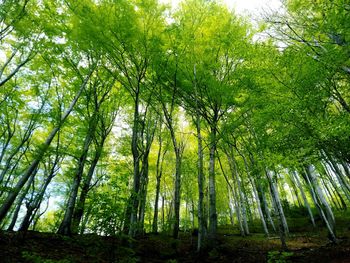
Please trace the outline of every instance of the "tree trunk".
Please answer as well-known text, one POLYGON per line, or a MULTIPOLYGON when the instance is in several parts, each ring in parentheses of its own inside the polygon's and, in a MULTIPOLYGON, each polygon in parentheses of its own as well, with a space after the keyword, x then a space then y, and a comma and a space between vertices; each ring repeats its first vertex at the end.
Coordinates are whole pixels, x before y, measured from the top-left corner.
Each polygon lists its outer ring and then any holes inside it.
POLYGON ((161 217, 162 221, 161 219, 162 230, 164 233, 165 229, 165 199, 164 195, 162 195, 162 200, 161 211, 162 219, 161 217))
POLYGON ((273 200, 275 204, 280 222, 281 222, 283 234, 288 235, 289 231, 288 226, 284 213, 282 205, 280 200, 278 191, 272 177, 272 173, 271 171, 267 171, 266 174, 269 181, 271 191, 273 200))
POLYGON ((104 142, 104 138, 100 145, 96 149, 94 157, 90 166, 86 177, 83 184, 80 194, 80 196, 73 213, 72 230, 73 235, 74 234, 78 234, 78 230, 84 211, 85 204, 88 193, 90 189, 91 181, 96 167, 102 153, 104 142))
POLYGON ((318 193, 319 193, 323 196, 321 189, 320 190, 315 176, 314 175, 313 167, 310 165, 305 169, 307 172, 305 175, 306 180, 308 183, 310 187, 310 191, 316 207, 317 208, 322 219, 325 224, 328 231, 329 237, 332 242, 336 244, 337 240, 334 230, 334 223, 333 225, 334 219, 333 221, 331 217, 325 215, 325 214, 322 207, 322 202, 321 200, 321 205, 319 201, 321 198, 319 200, 318 193))
POLYGON ((181 154, 179 149, 177 149, 176 152, 176 163, 175 180, 174 199, 174 219, 173 236, 174 238, 178 238, 179 227, 180 213, 180 205, 181 195, 180 191, 181 185, 181 154))
POLYGON ((154 206, 154 213, 152 226, 152 230, 154 233, 158 233, 158 208, 160 189, 161 181, 163 169, 163 164, 165 155, 167 151, 166 149, 162 155, 162 138, 160 133, 159 136, 159 146, 157 158, 156 167, 156 194, 154 206))
POLYGON ((170 114, 172 114, 172 109, 169 114, 166 108, 163 104, 163 109, 166 121, 167 126, 170 132, 172 142, 175 154, 175 172, 174 195, 174 213, 173 232, 173 236, 174 238, 178 238, 179 229, 180 215, 180 211, 181 191, 180 193, 181 187, 181 166, 183 149, 183 145, 180 145, 176 138, 175 131, 173 126, 173 122, 170 114))
POLYGON ((68 200, 67 205, 64 216, 63 221, 62 221, 58 230, 58 234, 67 235, 72 235, 72 226, 73 214, 78 193, 80 184, 82 179, 84 168, 86 161, 88 152, 95 132, 96 124, 96 119, 93 117, 90 123, 90 126, 87 133, 85 138, 83 147, 82 152, 79 159, 77 168, 74 177, 72 186, 68 200))
POLYGON ((31 203, 27 205, 27 211, 24 217, 20 226, 19 231, 26 231, 28 230, 30 225, 34 218, 35 214, 40 207, 42 201, 47 188, 51 181, 55 175, 55 171, 58 163, 58 157, 57 157, 46 179, 39 192, 35 198, 31 203))
POLYGON ((307 173, 313 186, 316 192, 317 196, 321 203, 324 207, 326 211, 327 217, 330 221, 331 220, 333 227, 335 223, 335 219, 332 211, 331 208, 326 200, 322 190, 317 182, 315 169, 313 165, 309 165, 307 171, 307 173))
POLYGON ((263 210, 265 214, 266 218, 270 224, 275 233, 276 232, 276 228, 273 220, 271 216, 271 214, 266 198, 265 194, 262 187, 261 183, 258 182, 258 193, 261 199, 261 201, 263 204, 264 210, 263 210))
POLYGON ((142 166, 141 173, 140 201, 139 214, 139 224, 138 233, 143 234, 144 232, 144 222, 146 206, 147 193, 148 183, 149 178, 148 180, 149 167, 148 158, 149 152, 145 153, 144 154, 142 166))
POLYGON ((237 165, 233 152, 233 148, 231 146, 231 157, 230 155, 232 166, 233 164, 234 174, 233 172, 234 179, 237 183, 238 199, 240 209, 241 213, 241 217, 243 222, 243 225, 244 235, 248 235, 250 234, 249 229, 247 217, 247 211, 245 201, 245 195, 243 191, 243 188, 241 184, 241 178, 240 178, 238 170, 237 165))
POLYGON ((198 149, 197 153, 198 155, 198 164, 197 162, 198 173, 197 177, 198 183, 198 192, 199 196, 198 203, 198 234, 197 251, 200 252, 205 248, 205 241, 207 233, 206 228, 206 218, 204 212, 204 184, 205 180, 204 173, 203 159, 204 161, 203 155, 202 136, 201 131, 201 127, 199 114, 197 111, 196 122, 197 137, 198 149))
POLYGON ((130 199, 130 210, 127 209, 127 211, 130 211, 130 221, 125 223, 126 228, 130 228, 128 230, 129 235, 133 237, 136 235, 137 226, 138 224, 137 219, 137 215, 139 204, 140 179, 140 154, 138 149, 139 123, 139 92, 136 92, 134 108, 134 118, 132 132, 132 149, 133 161, 133 184, 132 191, 130 199))
POLYGON ((7 229, 8 231, 12 231, 15 226, 20 210, 20 209, 27 194, 30 188, 30 187, 34 181, 34 177, 37 170, 31 175, 31 176, 27 183, 27 185, 20 196, 18 200, 17 205, 15 210, 10 224, 7 229))
POLYGON ((341 164, 345 172, 345 173, 349 180, 350 180, 350 171, 349 167, 347 163, 343 161, 341 161, 341 164))
POLYGON ((156 178, 156 194, 154 206, 154 214, 153 218, 152 229, 153 233, 158 233, 158 207, 159 199, 160 189, 161 177, 161 173, 159 177, 159 174, 156 178))
MULTIPOLYGON (((291 186, 288 188, 293 188, 291 189, 291 193, 292 197, 294 195, 299 208, 303 206, 299 196, 298 189, 298 188, 295 181, 294 177, 289 172, 288 176, 289 175, 291 186)), ((294 202, 295 204, 295 201, 294 202)))
POLYGON ((295 184, 296 184, 300 191, 300 193, 304 202, 305 207, 306 207, 310 217, 310 219, 312 223, 313 227, 317 227, 316 226, 312 211, 306 196, 304 191, 297 174, 295 171, 293 171, 290 176, 293 181, 295 180, 295 184))
MULTIPOLYGON (((335 189, 331 189, 323 176, 320 176, 321 182, 321 184, 325 190, 324 192, 326 200, 328 199, 330 203, 330 207, 332 207, 331 202, 333 205, 333 207, 335 207, 339 210, 346 210, 347 206, 342 197, 337 190, 337 187, 332 187, 335 189)), ((331 185, 333 186, 334 181, 332 179, 332 181, 331 185)))
POLYGON ((214 117, 214 121, 211 126, 210 133, 210 148, 209 171, 209 222, 208 237, 213 240, 216 236, 217 228, 217 221, 216 202, 216 198, 215 175, 215 154, 217 141, 216 136, 217 123, 216 121, 217 117, 218 116, 214 117))
POLYGON ((234 202, 232 198, 231 190, 230 189, 228 185, 227 187, 227 192, 229 207, 229 212, 230 222, 233 227, 234 225, 234 206, 233 204, 234 202))
POLYGON ((237 169, 235 161, 233 156, 230 155, 233 155, 226 152, 226 155, 228 160, 232 178, 234 185, 231 189, 234 198, 236 214, 238 223, 239 223, 239 227, 241 236, 245 236, 246 234, 245 228, 244 228, 242 220, 242 211, 240 199, 236 189, 238 188, 237 185, 238 184, 236 175, 237 171, 237 169))
POLYGON ((269 232, 267 226, 263 213, 260 201, 256 187, 254 180, 254 178, 249 177, 249 179, 252 185, 253 191, 254 196, 257 203, 257 206, 259 214, 262 224, 264 231, 266 236, 269 236, 269 232))
POLYGON ((286 242, 286 236, 289 232, 286 220, 280 200, 278 192, 276 187, 273 181, 273 179, 270 171, 267 171, 266 174, 269 180, 272 197, 273 202, 275 205, 277 211, 279 222, 279 233, 282 247, 283 251, 288 249, 286 242))
POLYGON ((331 158, 329 156, 328 161, 329 159, 329 164, 337 178, 340 185, 348 200, 350 201, 350 187, 348 183, 344 177, 343 173, 340 170, 337 163, 331 158))

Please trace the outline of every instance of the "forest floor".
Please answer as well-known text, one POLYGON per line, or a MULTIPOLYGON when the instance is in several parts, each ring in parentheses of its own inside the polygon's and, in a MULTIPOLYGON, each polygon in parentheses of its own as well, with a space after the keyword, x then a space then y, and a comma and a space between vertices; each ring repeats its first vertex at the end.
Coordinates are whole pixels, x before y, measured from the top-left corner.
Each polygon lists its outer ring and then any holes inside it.
POLYGON ((311 232, 295 233, 290 236, 287 243, 289 248, 289 252, 280 252, 280 240, 276 237, 267 238, 261 234, 253 234, 247 237, 241 237, 236 233, 227 233, 227 227, 219 230, 216 247, 202 255, 195 254, 196 242, 196 236, 181 232, 180 238, 176 240, 166 235, 161 234, 157 235, 149 234, 135 240, 130 240, 127 236, 111 237, 105 237, 89 234, 66 237, 50 233, 42 233, 30 231, 26 233, 0 231, 0 262, 43 262, 47 263, 90 262, 166 262, 170 263, 181 262, 306 262, 326 262, 341 263, 350 262, 350 231, 341 232, 339 244, 333 245, 328 242, 325 232, 311 232))

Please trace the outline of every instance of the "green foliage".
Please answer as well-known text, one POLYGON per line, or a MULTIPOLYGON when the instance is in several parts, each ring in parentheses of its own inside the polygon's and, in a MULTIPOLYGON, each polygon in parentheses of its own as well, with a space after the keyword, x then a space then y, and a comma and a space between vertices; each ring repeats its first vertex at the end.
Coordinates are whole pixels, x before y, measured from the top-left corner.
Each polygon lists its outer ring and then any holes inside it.
MULTIPOLYGON (((186 149, 181 155, 180 226, 185 231, 198 227, 198 158, 197 117, 202 134, 204 166, 204 207, 208 218, 208 167, 215 167, 216 204, 218 224, 226 225, 233 221, 235 229, 239 227, 238 218, 246 217, 249 224, 268 219, 268 212, 277 218, 276 205, 271 193, 271 184, 276 184, 285 216, 297 220, 308 217, 310 211, 319 219, 321 214, 315 204, 322 198, 313 196, 313 188, 304 170, 309 165, 316 166, 320 192, 327 193, 325 201, 340 209, 349 206, 350 120, 349 4, 341 0, 285 1, 285 12, 269 16, 257 32, 247 18, 231 12, 221 1, 183 0, 174 11, 155 0, 51 1, 1 1, 0 17, 0 204, 14 190, 33 161, 38 163, 33 182, 25 194, 26 183, 17 191, 24 199, 11 207, 1 226, 6 229, 19 207, 18 225, 35 198, 42 192, 42 200, 32 215, 32 227, 41 231, 57 232, 76 182, 75 211, 83 189, 87 192, 82 219, 79 226, 79 232, 115 236, 128 227, 128 211, 132 194, 136 194, 138 220, 146 232, 150 231, 153 221, 154 206, 158 206, 158 226, 169 233, 174 223, 174 175, 176 170, 173 138, 186 149), (160 183, 160 201, 155 205, 158 146, 161 139, 163 143, 162 177, 160 183), (133 179, 138 161, 144 169, 141 186, 133 179), (155 134, 148 158, 144 160, 146 144, 154 128, 155 134), (78 100, 68 119, 62 119, 64 113, 72 104, 74 97, 78 100), (46 190, 42 187, 52 170, 54 177, 46 190), (133 131, 136 135, 136 150, 130 147, 133 131), (210 164, 210 150, 215 143, 215 157, 210 164), (46 139, 54 130, 60 130, 50 142, 46 139), (294 172, 299 179, 298 185, 288 176, 294 172), (77 93, 87 75, 89 78, 81 93, 77 93), (268 171, 275 172, 271 183, 266 177, 268 171), (170 112, 166 125, 162 108, 170 112), (89 181, 87 174, 98 156, 89 181), (140 211, 140 200, 145 200, 145 211, 140 211), (145 197, 134 190, 144 187, 145 197), (56 157, 60 160, 53 170, 52 163, 56 157), (259 39, 255 38, 263 33, 269 34, 259 39), (307 201, 312 210, 305 208, 307 201)), ((282 262, 292 255, 270 252, 269 262, 282 262)), ((39 256, 24 253, 28 260, 41 260, 39 256)), ((218 257, 214 249, 209 256, 218 257)), ((136 260, 134 253, 127 260, 136 260)), ((174 247, 178 247, 177 241, 172 241, 174 247)))
POLYGON ((67 259, 57 259, 59 260, 51 259, 46 259, 40 256, 39 254, 27 251, 23 251, 22 254, 22 258, 26 260, 26 262, 35 263, 69 263, 74 262, 74 261, 67 259))
POLYGON ((270 251, 269 253, 268 251, 267 262, 270 263, 283 263, 292 262, 288 259, 293 256, 294 253, 292 252, 288 252, 282 251, 284 252, 278 251, 270 251))

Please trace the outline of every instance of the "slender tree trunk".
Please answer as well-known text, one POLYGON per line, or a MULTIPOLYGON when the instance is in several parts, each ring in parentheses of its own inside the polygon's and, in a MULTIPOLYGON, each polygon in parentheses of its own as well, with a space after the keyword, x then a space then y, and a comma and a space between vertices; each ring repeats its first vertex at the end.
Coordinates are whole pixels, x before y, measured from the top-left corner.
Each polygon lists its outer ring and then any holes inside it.
POLYGON ((6 160, 5 166, 2 169, 0 176, 0 183, 2 182, 5 177, 6 174, 11 167, 11 162, 12 160, 15 156, 21 149, 26 141, 23 140, 12 152, 8 157, 6 160))
POLYGON ((194 231, 195 227, 195 204, 193 198, 191 198, 191 228, 192 232, 194 231))
POLYGON ((10 224, 7 229, 8 231, 12 231, 15 226, 15 225, 17 221, 20 210, 21 207, 26 196, 27 195, 29 190, 31 186, 34 181, 34 177, 36 172, 35 170, 35 173, 33 173, 28 181, 26 186, 22 193, 21 194, 18 200, 17 205, 15 210, 10 224))
POLYGON ((334 218, 329 213, 329 212, 326 207, 326 211, 327 217, 325 214, 323 210, 323 201, 325 201, 322 191, 319 186, 315 175, 313 166, 310 165, 305 169, 307 173, 305 175, 306 180, 310 186, 310 190, 316 207, 317 208, 322 219, 325 224, 328 231, 330 240, 336 244, 337 240, 334 230, 334 218), (318 195, 322 195, 321 199, 318 195))
POLYGON ((313 214, 310 206, 304 191, 300 181, 296 172, 294 170, 290 176, 293 181, 294 181, 297 186, 299 190, 301 195, 304 202, 305 207, 306 207, 310 217, 310 219, 312 223, 313 227, 317 227, 316 226, 313 214))
POLYGON ((253 193, 256 201, 259 214, 262 224, 264 231, 266 236, 269 236, 269 232, 267 226, 263 213, 260 201, 256 187, 254 180, 254 178, 249 177, 249 179, 251 182, 253 190, 253 193))
POLYGON ((233 202, 231 191, 228 185, 227 187, 227 192, 229 207, 229 212, 230 222, 233 227, 234 225, 234 214, 233 214, 235 209, 234 208, 234 204, 233 206, 234 200, 233 202))
POLYGON ((149 177, 149 155, 150 151, 153 141, 156 128, 157 124, 150 120, 149 119, 147 126, 145 130, 146 140, 146 144, 145 148, 143 152, 142 166, 141 173, 141 181, 140 198, 139 219, 139 223, 140 227, 138 228, 138 232, 142 234, 144 234, 145 230, 144 229, 144 223, 146 208, 147 193, 149 177))
POLYGON ((292 174, 288 174, 290 179, 291 185, 290 189, 291 187, 292 189, 291 194, 293 197, 293 193, 295 197, 299 208, 303 206, 300 199, 298 191, 298 187, 297 186, 294 178, 292 174))
POLYGON ((237 173, 236 176, 237 184, 238 188, 237 188, 239 195, 240 205, 242 213, 243 224, 245 235, 249 235, 250 234, 249 229, 247 217, 247 209, 245 203, 245 196, 243 190, 242 192, 241 182, 239 177, 237 173))
POLYGON ((204 170, 203 161, 204 163, 203 152, 202 139, 200 119, 199 114, 197 109, 196 124, 197 134, 198 152, 197 150, 198 160, 197 164, 198 172, 197 178, 198 182, 198 192, 199 196, 198 203, 198 236, 197 251, 200 252, 205 248, 205 241, 207 233, 206 228, 206 218, 204 212, 204 183, 205 179, 204 174, 204 170))
POLYGON ((131 196, 130 201, 130 210, 128 208, 127 211, 130 211, 130 216, 127 214, 131 221, 127 221, 125 226, 128 230, 129 235, 133 237, 136 235, 137 226, 138 224, 137 219, 137 215, 139 204, 140 180, 140 154, 138 148, 138 144, 139 122, 139 92, 136 92, 134 108, 134 118, 132 132, 132 143, 133 167, 133 184, 131 196))
POLYGON ((73 214, 78 194, 80 184, 82 179, 84 168, 86 161, 88 152, 95 132, 96 124, 96 119, 92 117, 91 125, 88 130, 87 134, 85 138, 83 147, 81 155, 79 159, 77 168, 74 177, 73 182, 68 200, 63 220, 58 230, 58 234, 67 235, 72 235, 72 226, 73 214))
POLYGON ((40 206, 34 211, 32 220, 33 226, 32 225, 32 230, 35 231, 37 223, 38 223, 39 219, 47 210, 49 206, 49 200, 48 198, 45 209, 41 212, 40 211, 40 206))
POLYGON ((154 213, 152 226, 152 230, 154 233, 158 233, 158 208, 160 189, 161 181, 163 169, 163 164, 165 155, 167 151, 166 149, 162 155, 162 138, 160 133, 159 136, 159 146, 157 158, 156 167, 156 194, 154 208, 154 213))
POLYGON ((71 235, 72 233, 72 220, 75 203, 77 197, 81 179, 81 175, 77 173, 74 177, 72 186, 70 192, 67 204, 66 203, 66 208, 63 220, 61 223, 57 233, 63 235, 71 235))
POLYGON ((35 198, 31 203, 27 205, 27 211, 25 215, 19 228, 19 231, 27 231, 34 218, 36 210, 38 210, 39 209, 45 193, 48 186, 55 175, 55 170, 57 166, 58 162, 58 158, 56 158, 56 160, 53 166, 50 170, 50 172, 41 188, 39 192, 35 198))
POLYGON ((288 235, 289 231, 288 226, 284 213, 282 205, 280 199, 278 191, 272 177, 271 171, 267 171, 266 174, 268 178, 270 184, 271 194, 272 192, 272 197, 274 201, 281 224, 283 228, 283 231, 285 235, 288 235))
POLYGON ((266 198, 265 194, 260 183, 258 181, 258 193, 260 197, 261 195, 261 201, 263 204, 264 210, 263 210, 266 216, 266 218, 270 224, 274 232, 276 232, 276 228, 273 220, 271 216, 271 214, 266 198))
POLYGON ((349 180, 350 180, 350 171, 349 167, 347 163, 343 161, 341 161, 341 164, 345 172, 345 173, 349 180))
MULTIPOLYGON (((31 138, 34 130, 37 119, 36 115, 33 115, 30 119, 29 123, 26 128, 25 126, 25 131, 22 138, 21 138, 20 142, 15 149, 11 152, 6 161, 5 165, 2 170, 0 176, 0 183, 2 182, 5 176, 5 175, 11 167, 11 164, 13 159, 20 151, 26 143, 29 144, 31 138)), ((23 152, 25 153, 28 148, 27 146, 23 152)), ((38 113, 36 113, 36 114, 40 113, 43 106, 42 107, 38 113)), ((17 121, 17 116, 16 119, 17 121)))
POLYGON ((241 204, 239 196, 237 192, 237 184, 238 184, 236 175, 237 173, 237 169, 235 161, 233 156, 226 152, 226 155, 229 162, 229 165, 231 172, 232 179, 234 183, 234 185, 231 189, 233 196, 234 197, 236 214, 238 223, 239 223, 239 227, 241 235, 241 236, 245 236, 246 234, 245 228, 244 228, 242 220, 242 211, 241 204))
POLYGON ((271 176, 270 171, 267 171, 266 173, 269 180, 272 197, 273 203, 274 203, 276 208, 279 220, 279 224, 278 226, 280 239, 281 241, 281 245, 283 250, 287 250, 288 248, 286 242, 286 233, 288 233, 288 227, 286 227, 286 219, 285 219, 282 207, 276 187, 273 181, 272 174, 271 176))
POLYGON ((215 155, 217 140, 216 136, 217 122, 217 112, 213 122, 211 126, 210 135, 210 148, 209 171, 209 226, 208 235, 210 239, 214 239, 216 237, 217 227, 217 221, 216 202, 216 198, 215 175, 215 155))
POLYGON ((138 230, 139 233, 142 234, 144 233, 144 222, 146 206, 147 191, 148 185, 148 175, 149 171, 148 160, 148 154, 150 153, 144 153, 143 164, 142 163, 141 176, 141 180, 140 199, 139 218, 139 222, 140 226, 138 230))
MULTIPOLYGON (((0 139, 2 136, 2 138, 5 142, 2 144, 1 148, 0 161, 1 164, 4 157, 8 147, 11 140, 14 135, 15 131, 15 128, 12 131, 11 126, 9 119, 8 121, 7 119, 7 125, 8 135, 6 139, 6 141, 5 138, 5 131, 2 135, 1 133, 0 139)), ((0 176, 0 183, 2 182, 3 178, 3 176, 0 176)), ((14 122, 16 123, 18 113, 17 115, 16 113, 16 118, 14 122)), ((15 127, 15 125, 13 126, 15 127)))
POLYGON ((181 187, 181 164, 182 160, 183 146, 177 141, 174 128, 173 126, 173 122, 171 116, 172 110, 170 111, 171 113, 169 113, 166 109, 165 105, 163 105, 163 109, 167 124, 168 129, 169 129, 174 150, 175 154, 175 167, 174 200, 174 213, 173 232, 173 236, 174 238, 178 238, 180 218, 180 211, 181 191, 180 193, 181 187))
POLYGON ((158 233, 158 208, 159 198, 160 190, 161 174, 160 174, 159 178, 157 175, 156 180, 156 194, 154 208, 154 213, 152 226, 152 230, 154 233, 158 233))
POLYGON ((320 177, 321 185, 325 191, 324 192, 325 198, 329 200, 331 208, 332 206, 334 207, 338 210, 344 210, 344 207, 346 210, 346 205, 341 197, 339 198, 339 193, 338 193, 335 191, 334 195, 327 183, 323 177, 320 177), (345 206, 345 207, 343 206, 344 204, 345 206), (340 199, 340 201, 338 200, 340 199))
POLYGON ((174 205, 174 201, 172 200, 174 200, 173 198, 170 202, 169 206, 168 204, 167 222, 167 231, 171 232, 174 229, 172 228, 174 223, 172 222, 174 217, 173 214, 174 205))
POLYGON ((329 157, 329 164, 331 168, 336 176, 340 185, 343 190, 344 193, 349 201, 350 201, 350 187, 346 179, 343 174, 340 170, 338 166, 331 157, 330 159, 329 157))
POLYGON ((307 171, 309 177, 311 182, 315 189, 317 196, 324 207, 326 211, 327 217, 331 220, 333 227, 335 223, 335 219, 332 211, 331 208, 326 200, 322 190, 317 182, 316 176, 316 172, 314 166, 310 165, 309 164, 307 171))
POLYGON ((174 192, 175 190, 174 197, 174 219, 173 236, 174 238, 178 238, 179 227, 180 219, 180 205, 181 195, 180 191, 181 185, 181 154, 179 149, 177 149, 176 152, 176 162, 175 181, 175 187, 174 192))
POLYGON ((96 167, 102 153, 104 142, 104 138, 100 145, 96 149, 94 157, 90 166, 86 177, 83 184, 80 194, 79 199, 74 210, 73 214, 72 229, 72 233, 77 235, 78 231, 78 230, 84 211, 85 204, 88 193, 90 189, 91 181, 96 167))
POLYGON ((267 171, 266 174, 269 180, 273 203, 274 203, 276 208, 279 220, 279 233, 282 247, 283 251, 288 249, 286 242, 286 236, 289 232, 287 223, 284 214, 277 189, 273 181, 273 179, 270 171, 267 171))
POLYGON ((27 169, 20 178, 15 186, 12 190, 7 196, 2 205, 0 209, 0 223, 3 221, 7 213, 11 207, 20 191, 25 184, 33 173, 37 168, 44 155, 48 149, 51 143, 58 131, 59 131, 76 104, 87 83, 95 68, 93 68, 83 82, 78 92, 62 117, 60 121, 57 125, 51 132, 42 146, 38 148, 36 154, 34 154, 35 158, 27 169))
POLYGON ((234 179, 237 183, 237 188, 239 201, 238 201, 240 204, 241 215, 243 222, 244 235, 249 235, 249 229, 247 217, 247 210, 245 202, 245 196, 241 182, 241 178, 240 178, 237 166, 233 152, 233 148, 231 148, 231 156, 230 156, 234 171, 234 179))
MULTIPOLYGON (((1 184, 4 189, 10 185, 11 186, 14 184, 14 180, 17 179, 13 176, 12 176, 19 165, 20 161, 25 155, 29 147, 29 143, 27 141, 27 144, 25 148, 18 156, 14 162, 14 164, 9 171, 8 171, 6 180, 3 182, 1 184)), ((0 190, 0 198, 2 198, 3 194, 7 192, 3 191, 0 190)))
MULTIPOLYGON (((82 222, 81 224, 80 231, 80 235, 84 234, 86 227, 87 224, 91 215, 91 212, 93 208, 93 207, 90 203, 87 208, 84 214, 83 215, 81 222, 82 222)), ((122 223, 122 220, 121 221, 122 223)))
POLYGON ((241 157, 242 156, 247 174, 250 181, 253 189, 253 193, 255 197, 257 204, 258 211, 259 213, 265 234, 268 236, 269 234, 265 220, 263 214, 261 207, 260 201, 256 188, 254 180, 255 179, 251 177, 247 160, 244 155, 240 153, 241 157))
POLYGON ((162 196, 162 200, 161 211, 162 216, 161 220, 162 218, 161 222, 162 226, 162 230, 164 233, 165 229, 165 198, 163 194, 162 196))

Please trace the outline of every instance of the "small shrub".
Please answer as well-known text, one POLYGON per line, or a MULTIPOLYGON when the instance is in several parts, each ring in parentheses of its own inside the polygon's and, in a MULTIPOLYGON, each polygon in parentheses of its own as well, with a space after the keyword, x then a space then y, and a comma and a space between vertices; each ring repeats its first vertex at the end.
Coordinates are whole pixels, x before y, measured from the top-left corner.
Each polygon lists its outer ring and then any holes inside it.
POLYGON ((47 259, 43 258, 39 255, 36 253, 29 252, 27 251, 23 251, 22 254, 22 258, 29 262, 34 263, 69 263, 73 262, 67 259, 56 260, 52 259, 47 259))
POLYGON ((272 251, 268 252, 268 263, 283 263, 292 262, 288 259, 293 255, 293 252, 285 252, 275 251, 272 251))

